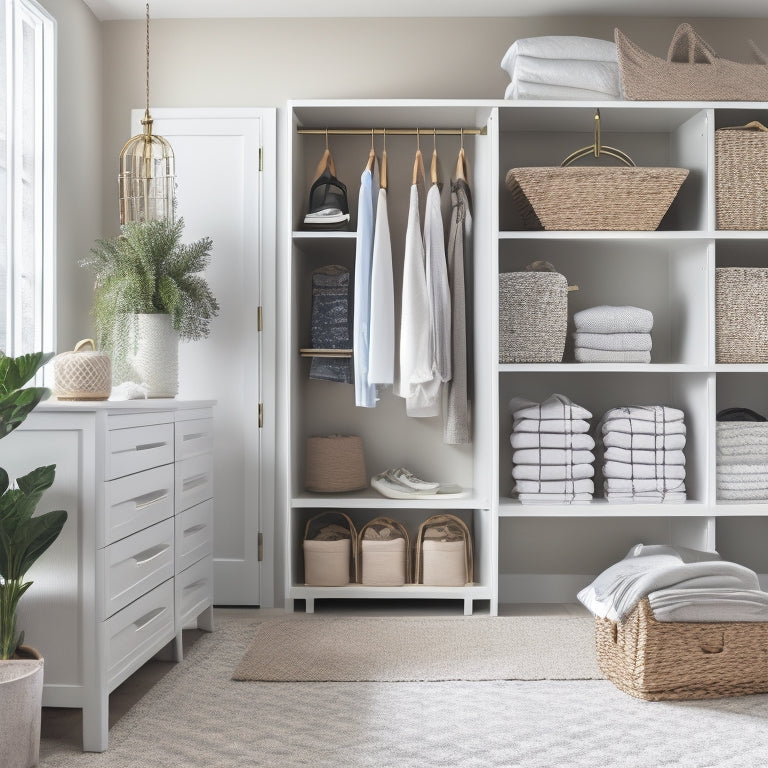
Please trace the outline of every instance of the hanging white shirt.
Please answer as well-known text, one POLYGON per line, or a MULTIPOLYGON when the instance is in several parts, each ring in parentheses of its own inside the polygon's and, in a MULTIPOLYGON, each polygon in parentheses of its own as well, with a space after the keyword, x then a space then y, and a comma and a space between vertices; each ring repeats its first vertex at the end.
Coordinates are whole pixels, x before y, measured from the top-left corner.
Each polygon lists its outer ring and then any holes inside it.
POLYGON ((394 380, 395 340, 394 290, 393 281, 392 253, 387 204, 387 193, 385 188, 380 188, 376 210, 376 220, 374 236, 371 277, 370 324, 368 379, 370 384, 392 384, 394 380))

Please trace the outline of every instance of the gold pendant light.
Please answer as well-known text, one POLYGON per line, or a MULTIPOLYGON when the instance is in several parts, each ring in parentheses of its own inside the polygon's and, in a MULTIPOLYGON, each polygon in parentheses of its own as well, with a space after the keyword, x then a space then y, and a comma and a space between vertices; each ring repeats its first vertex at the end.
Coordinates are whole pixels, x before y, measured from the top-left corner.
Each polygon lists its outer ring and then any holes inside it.
POLYGON ((122 149, 120 156, 119 189, 120 225, 133 221, 174 220, 175 177, 175 164, 173 151, 168 141, 161 136, 152 133, 152 120, 149 110, 149 3, 146 7, 146 109, 142 120, 143 132, 131 138, 122 149))

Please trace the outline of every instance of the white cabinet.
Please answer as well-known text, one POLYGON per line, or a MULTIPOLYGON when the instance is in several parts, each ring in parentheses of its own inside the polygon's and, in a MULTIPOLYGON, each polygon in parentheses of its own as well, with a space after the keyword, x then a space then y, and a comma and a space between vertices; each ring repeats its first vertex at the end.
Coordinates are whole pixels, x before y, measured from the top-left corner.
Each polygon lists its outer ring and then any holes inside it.
POLYGON ((56 463, 56 480, 41 501, 40 510, 66 509, 69 517, 59 537, 28 574, 34 585, 21 601, 18 620, 28 642, 42 651, 46 668, 43 705, 83 708, 83 746, 86 751, 102 751, 107 748, 109 693, 171 640, 173 654, 181 660, 181 629, 195 621, 201 629, 212 630, 212 539, 213 517, 212 456, 213 417, 211 401, 152 400, 117 402, 46 402, 37 407, 20 428, 0 443, 0 463, 15 477, 43 464, 56 463))

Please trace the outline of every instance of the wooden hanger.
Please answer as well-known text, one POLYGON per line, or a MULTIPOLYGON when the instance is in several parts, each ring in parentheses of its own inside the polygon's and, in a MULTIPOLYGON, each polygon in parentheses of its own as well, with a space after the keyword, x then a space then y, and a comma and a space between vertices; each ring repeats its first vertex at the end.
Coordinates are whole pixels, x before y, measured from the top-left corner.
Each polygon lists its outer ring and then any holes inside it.
POLYGON ((374 163, 376 158, 374 144, 374 129, 371 129, 371 146, 368 159, 366 166, 366 170, 373 171, 374 163))
POLYGON ((412 179, 412 184, 418 184, 419 173, 423 179, 425 178, 425 174, 423 158, 420 146, 420 134, 418 128, 416 132, 417 142, 417 149, 414 161, 412 179))
POLYGON ((387 163, 386 140, 386 128, 383 131, 383 147, 380 165, 380 188, 387 190, 387 163))
POLYGON ((316 167, 313 178, 313 181, 320 177, 327 168, 332 176, 336 176, 335 165, 334 161, 329 149, 328 142, 328 133, 326 128, 325 135, 325 150, 321 158, 316 167))
POLYGON ((460 179, 466 181, 466 160, 463 142, 463 128, 460 131, 460 148, 457 160, 455 174, 456 180, 460 179))
POLYGON ((431 161, 431 168, 430 172, 432 184, 437 184, 437 163, 436 136, 436 129, 433 129, 433 136, 434 146, 433 153, 431 161))

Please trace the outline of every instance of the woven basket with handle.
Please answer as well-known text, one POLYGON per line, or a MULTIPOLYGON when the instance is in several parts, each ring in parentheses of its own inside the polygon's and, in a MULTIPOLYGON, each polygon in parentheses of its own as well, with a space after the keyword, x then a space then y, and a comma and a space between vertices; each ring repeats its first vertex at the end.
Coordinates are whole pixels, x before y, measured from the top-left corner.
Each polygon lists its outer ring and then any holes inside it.
POLYGON ((85 339, 78 342, 73 351, 59 354, 54 358, 55 396, 61 400, 106 400, 111 394, 111 359, 106 353, 96 351, 94 341, 90 339, 85 339))

